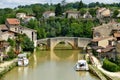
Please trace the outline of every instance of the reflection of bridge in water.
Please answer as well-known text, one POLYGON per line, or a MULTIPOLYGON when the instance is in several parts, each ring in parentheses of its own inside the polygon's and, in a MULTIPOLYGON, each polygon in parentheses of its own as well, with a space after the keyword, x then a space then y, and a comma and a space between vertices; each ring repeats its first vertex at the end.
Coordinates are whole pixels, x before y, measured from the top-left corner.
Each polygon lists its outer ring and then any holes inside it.
POLYGON ((50 51, 50 60, 52 60, 59 61, 63 59, 64 61, 64 59, 67 60, 72 60, 72 61, 76 59, 79 57, 76 58, 77 55, 78 57, 78 54, 76 53, 70 52, 72 53, 63 53, 67 55, 65 56, 64 57, 59 55, 59 53, 62 55, 63 55, 62 52, 59 52, 50 51))
POLYGON ((51 38, 41 39, 37 40, 37 45, 40 46, 42 44, 46 45, 46 48, 50 50, 53 50, 55 46, 61 42, 66 42, 70 44, 71 45, 73 49, 77 49, 81 47, 85 48, 91 41, 91 39, 90 38, 86 38, 74 37, 54 37, 56 38, 51 38))

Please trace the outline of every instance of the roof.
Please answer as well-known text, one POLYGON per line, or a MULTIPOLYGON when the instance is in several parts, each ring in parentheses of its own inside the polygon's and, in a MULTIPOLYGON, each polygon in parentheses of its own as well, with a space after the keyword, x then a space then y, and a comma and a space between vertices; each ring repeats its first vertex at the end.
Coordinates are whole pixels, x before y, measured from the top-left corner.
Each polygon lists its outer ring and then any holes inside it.
POLYGON ((98 12, 101 12, 107 9, 105 8, 100 8, 99 7, 98 12))
POLYGON ((105 47, 107 48, 101 49, 101 52, 108 52, 115 48, 116 47, 109 46, 105 47))
POLYGON ((15 25, 13 24, 18 25, 20 24, 20 21, 17 19, 15 18, 7 18, 7 22, 12 25, 15 25))
POLYGON ((92 42, 96 42, 106 39, 110 39, 108 38, 112 39, 110 38, 114 39, 116 39, 111 36, 108 37, 102 37, 93 39, 92 42))
POLYGON ((120 32, 116 32, 118 33, 114 33, 114 37, 120 37, 120 32))
POLYGON ((1 25, 0 26, 0 30, 8 30, 7 26, 3 24, 1 25))
MULTIPOLYGON (((120 23, 110 22, 111 23, 101 25, 96 27, 92 28, 93 29, 93 33, 99 32, 100 36, 102 37, 106 37, 110 36, 112 30, 117 29, 115 30, 119 30, 120 28, 120 23)), ((94 35, 95 35, 95 34, 94 33, 94 35)))

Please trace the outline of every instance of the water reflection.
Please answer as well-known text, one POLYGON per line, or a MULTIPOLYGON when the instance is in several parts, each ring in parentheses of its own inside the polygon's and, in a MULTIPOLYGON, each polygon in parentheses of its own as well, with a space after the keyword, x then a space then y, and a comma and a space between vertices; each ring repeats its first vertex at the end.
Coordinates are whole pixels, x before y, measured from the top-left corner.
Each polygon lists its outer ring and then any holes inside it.
POLYGON ((1 80, 97 80, 97 78, 89 73, 90 72, 76 72, 73 68, 77 60, 82 56, 84 55, 82 54, 80 54, 79 51, 67 50, 59 50, 55 51, 50 51, 52 52, 46 51, 39 51, 35 53, 34 53, 32 57, 30 57, 30 63, 28 67, 17 67, 12 70, 5 75, 1 80))

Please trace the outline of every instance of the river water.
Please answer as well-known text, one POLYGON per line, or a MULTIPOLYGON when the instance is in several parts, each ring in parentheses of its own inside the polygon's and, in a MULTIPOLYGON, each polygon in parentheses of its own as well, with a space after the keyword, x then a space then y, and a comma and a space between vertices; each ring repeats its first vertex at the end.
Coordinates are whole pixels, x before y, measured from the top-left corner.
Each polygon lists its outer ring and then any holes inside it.
POLYGON ((53 51, 38 51, 33 54, 34 55, 30 57, 30 62, 29 66, 25 67, 16 67, 4 75, 1 80, 100 80, 97 77, 90 73, 85 71, 81 71, 77 72, 73 68, 78 59, 82 59, 83 55, 84 54, 81 54, 79 50, 57 50, 53 51))

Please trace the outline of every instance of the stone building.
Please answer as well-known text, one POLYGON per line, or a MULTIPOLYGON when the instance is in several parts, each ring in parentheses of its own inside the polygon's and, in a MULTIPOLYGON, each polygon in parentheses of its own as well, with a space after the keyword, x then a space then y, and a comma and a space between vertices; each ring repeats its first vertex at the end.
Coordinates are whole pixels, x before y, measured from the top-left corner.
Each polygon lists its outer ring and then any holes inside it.
POLYGON ((16 18, 20 19, 24 19, 26 17, 26 13, 17 13, 16 16, 16 18))
POLYGON ((80 18, 80 12, 78 11, 68 10, 70 11, 66 11, 65 14, 66 18, 74 18, 76 19, 80 18))
POLYGON ((104 8, 98 8, 97 12, 95 13, 97 13, 96 17, 98 18, 111 17, 111 13, 110 9, 104 8))
POLYGON ((3 39, 7 40, 9 38, 14 37, 16 33, 22 34, 26 34, 30 39, 30 40, 34 42, 34 46, 36 46, 37 36, 37 31, 26 27, 24 27, 20 25, 20 21, 18 19, 14 18, 10 18, 6 19, 5 25, 0 25, 0 28, 2 32, 1 36, 4 36, 2 37, 7 36, 3 39))
POLYGON ((87 11, 83 16, 83 18, 92 18, 92 15, 87 11))
POLYGON ((108 36, 112 35, 112 31, 115 30, 119 30, 120 28, 120 23, 113 22, 109 22, 111 23, 101 25, 93 28, 92 31, 93 29, 93 39, 96 38, 102 37, 100 38, 104 37, 102 38, 106 37, 110 37, 108 36))
POLYGON ((55 17, 55 12, 51 11, 47 11, 43 13, 43 16, 44 18, 55 17))

